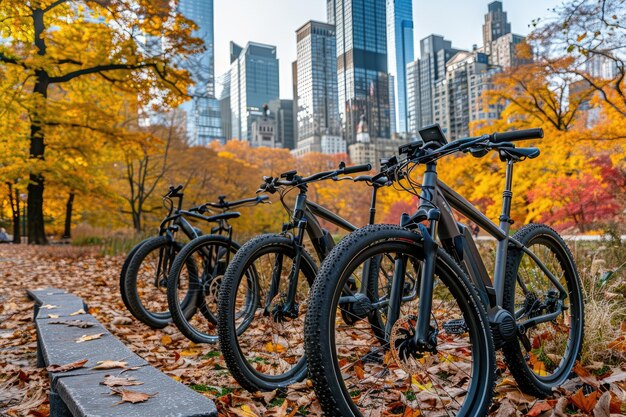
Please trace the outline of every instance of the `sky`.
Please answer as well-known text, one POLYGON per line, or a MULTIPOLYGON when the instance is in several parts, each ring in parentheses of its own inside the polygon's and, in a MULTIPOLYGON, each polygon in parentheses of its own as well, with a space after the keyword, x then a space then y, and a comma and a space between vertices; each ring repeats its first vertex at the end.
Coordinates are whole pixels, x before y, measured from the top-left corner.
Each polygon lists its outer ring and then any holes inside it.
MULTIPOLYGON (((284 99, 292 99, 291 72, 291 64, 296 58, 296 42, 295 31, 309 20, 326 21, 326 0, 214 0, 215 26, 215 73, 217 77, 226 72, 229 66, 229 44, 231 40, 243 46, 249 41, 253 41, 277 46, 277 53, 280 63, 280 97, 284 99)), ((415 45, 415 57, 419 56, 419 40, 433 33, 441 35, 452 42, 453 47, 461 49, 471 49, 473 44, 482 45, 482 26, 487 9, 487 4, 492 0, 413 0, 413 10, 415 45)), ((561 0, 503 0, 503 6, 508 15, 513 33, 526 35, 532 30, 528 27, 534 19, 550 17, 549 9, 561 4, 561 0)))

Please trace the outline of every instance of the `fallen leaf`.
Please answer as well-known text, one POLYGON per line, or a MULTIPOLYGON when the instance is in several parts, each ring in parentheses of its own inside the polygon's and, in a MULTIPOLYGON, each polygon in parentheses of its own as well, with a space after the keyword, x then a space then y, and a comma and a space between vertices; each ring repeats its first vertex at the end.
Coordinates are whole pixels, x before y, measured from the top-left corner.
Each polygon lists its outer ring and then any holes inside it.
POLYGON ((96 366, 95 366, 90 369, 105 369, 122 368, 126 368, 128 362, 110 360, 106 360, 104 361, 98 361, 96 366))
POLYGON ((47 304, 45 305, 40 306, 40 309, 54 309, 59 307, 55 305, 54 305, 47 304))
POLYGON ((269 342, 265 345, 266 352, 267 351, 271 353, 282 353, 286 351, 286 348, 282 344, 269 342))
POLYGON ((565 397, 561 397, 557 402, 555 406, 551 415, 551 417, 568 417, 567 407, 569 403, 569 400, 565 397))
POLYGON ((88 359, 85 359, 62 365, 58 365, 54 364, 50 365, 45 369, 50 372, 66 372, 75 369, 82 368, 88 361, 88 359))
POLYGON ((120 386, 129 386, 142 385, 144 382, 138 381, 134 378, 130 377, 119 377, 111 375, 105 375, 104 380, 99 384, 104 385, 111 387, 120 386))
POLYGON ((252 411, 252 409, 247 405, 242 405, 241 408, 234 408, 234 407, 229 409, 230 412, 240 417, 259 417, 257 416, 259 415, 252 411))
POLYGON ((164 335, 161 337, 161 341, 162 345, 166 346, 171 344, 173 340, 172 339, 169 335, 164 335))
POLYGON ((81 309, 70 314, 68 315, 73 316, 84 314, 86 314, 85 310, 81 308, 81 309))
POLYGON ((593 413, 594 417, 610 417, 611 412, 610 411, 611 396, 610 392, 605 392, 600 398, 593 409, 593 413))
POLYGON ((116 325, 128 325, 132 324, 132 320, 128 317, 122 316, 116 316, 111 322, 111 324, 116 325))
MULTIPOLYGON (((93 323, 81 320, 61 320, 57 321, 52 321, 47 324, 52 324, 54 325, 59 324, 68 326, 72 327, 87 328, 93 327, 96 323, 93 323)), ((54 318, 58 318, 58 315, 57 317, 54 318)), ((51 316, 53 315, 48 315, 51 316)))
POLYGON ((84 335, 77 339, 76 342, 77 343, 82 343, 88 341, 99 339, 105 334, 103 333, 98 333, 96 334, 88 335, 84 335))
POLYGON ((135 403, 144 402, 158 394, 158 393, 151 394, 135 391, 123 389, 112 389, 112 392, 121 396, 121 401, 116 404, 126 403, 124 402, 135 403))
POLYGON ((552 406, 547 402, 543 401, 542 402, 538 402, 530 409, 526 415, 532 417, 536 417, 546 411, 552 410, 552 406))
POLYGON ((48 318, 51 318, 56 319, 54 318, 59 318, 59 315, 57 314, 48 314, 48 318))
POLYGON ((575 394, 570 397, 570 400, 577 408, 586 413, 590 413, 596 405, 599 395, 597 390, 593 392, 587 396, 585 396, 581 387, 575 394))

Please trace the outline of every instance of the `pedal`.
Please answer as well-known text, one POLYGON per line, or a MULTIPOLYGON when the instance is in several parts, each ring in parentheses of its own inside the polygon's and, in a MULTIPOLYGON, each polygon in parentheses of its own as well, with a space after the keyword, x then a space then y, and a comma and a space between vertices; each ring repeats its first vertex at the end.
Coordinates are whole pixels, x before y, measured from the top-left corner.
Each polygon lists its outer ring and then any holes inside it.
POLYGON ((441 325, 447 334, 455 335, 459 335, 467 332, 469 329, 466 324, 464 319, 457 319, 453 320, 449 320, 441 325))

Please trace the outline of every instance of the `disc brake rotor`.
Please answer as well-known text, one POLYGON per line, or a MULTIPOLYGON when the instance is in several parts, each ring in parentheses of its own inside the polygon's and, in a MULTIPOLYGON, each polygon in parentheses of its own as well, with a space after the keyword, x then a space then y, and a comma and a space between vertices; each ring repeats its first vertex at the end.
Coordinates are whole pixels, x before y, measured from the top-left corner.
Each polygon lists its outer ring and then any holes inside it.
POLYGON ((407 355, 404 358, 400 353, 399 347, 414 335, 417 316, 413 315, 409 315, 402 318, 398 319, 392 328, 390 338, 390 348, 392 356, 398 366, 404 371, 410 375, 418 374, 421 369, 425 366, 420 361, 423 359, 418 359, 411 355, 407 355))

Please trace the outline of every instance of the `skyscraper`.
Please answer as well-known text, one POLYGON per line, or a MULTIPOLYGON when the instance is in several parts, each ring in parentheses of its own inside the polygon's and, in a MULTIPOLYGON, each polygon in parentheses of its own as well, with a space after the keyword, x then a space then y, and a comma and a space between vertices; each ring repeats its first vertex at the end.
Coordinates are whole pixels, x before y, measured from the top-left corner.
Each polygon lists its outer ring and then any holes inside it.
POLYGON ((231 41, 230 95, 232 136, 241 140, 252 140, 250 129, 253 119, 262 115, 263 106, 274 100, 279 98, 279 64, 276 55, 276 47, 249 41, 245 49, 231 41))
POLYGON ((213 140, 224 140, 223 132, 221 127, 219 102, 215 98, 214 59, 214 17, 213 0, 180 0, 178 7, 181 13, 187 18, 194 21, 198 27, 192 35, 203 40, 205 51, 187 58, 181 65, 190 72, 195 85, 189 89, 191 100, 181 105, 181 109, 185 110, 188 142, 193 145, 204 145, 213 140))
POLYGON ((460 50, 452 48, 450 41, 445 40, 442 36, 433 34, 425 38, 420 41, 420 59, 408 65, 407 90, 408 94, 407 103, 411 103, 411 106, 407 108, 408 115, 407 119, 409 124, 409 132, 416 134, 420 127, 434 123, 434 112, 440 109, 435 110, 433 104, 433 88, 437 81, 442 80, 445 76, 445 68, 446 62, 460 50))
POLYGON ((356 141, 356 130, 363 114, 369 127, 369 134, 373 137, 390 138, 390 117, 389 84, 387 62, 386 7, 385 0, 335 0, 335 8, 334 21, 336 26, 337 68, 340 116, 342 120, 344 139, 350 144, 356 141))
POLYGON ((501 1, 494 1, 488 4, 488 12, 485 16, 485 22, 483 26, 483 41, 485 48, 485 53, 489 55, 491 54, 492 42, 496 40, 502 36, 511 32, 511 26, 507 19, 507 13, 503 11, 503 6, 501 1))
POLYGON ((412 0, 387 0, 387 34, 388 56, 388 71, 395 78, 392 84, 395 94, 395 102, 390 103, 395 110, 395 130, 399 132, 408 132, 408 127, 407 88, 406 65, 414 60, 413 26, 412 11, 412 0))
POLYGON ((271 114, 276 121, 277 130, 276 135, 276 142, 281 144, 282 148, 293 149, 295 146, 294 120, 295 121, 293 110, 294 108, 293 100, 285 99, 278 99, 270 102, 269 105, 269 109, 271 114))
POLYGON ((341 129, 338 104, 337 75, 337 63, 335 41, 335 25, 314 21, 309 21, 296 31, 297 45, 296 78, 297 82, 296 95, 298 108, 297 113, 297 130, 298 134, 297 147, 304 152, 321 152, 321 144, 323 136, 331 136, 340 137, 341 129))

